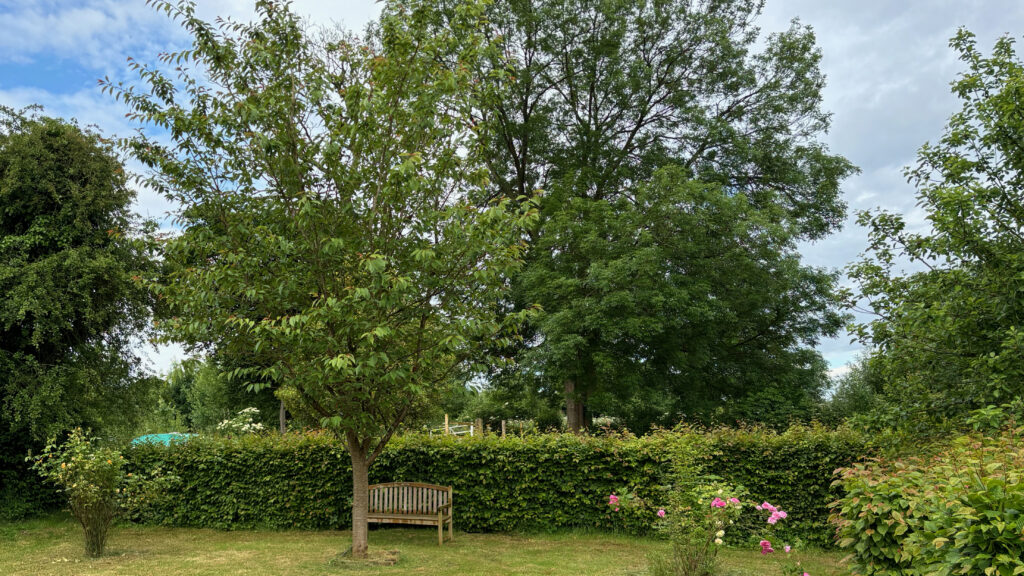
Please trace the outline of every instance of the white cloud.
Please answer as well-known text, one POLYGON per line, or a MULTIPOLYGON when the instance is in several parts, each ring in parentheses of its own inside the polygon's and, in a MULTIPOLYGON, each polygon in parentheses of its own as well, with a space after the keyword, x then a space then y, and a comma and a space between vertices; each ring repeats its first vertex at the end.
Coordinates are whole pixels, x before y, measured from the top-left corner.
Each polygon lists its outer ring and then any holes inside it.
POLYGON ((174 363, 185 359, 188 355, 182 346, 176 343, 162 344, 154 344, 147 342, 137 347, 136 351, 143 360, 143 366, 149 371, 157 374, 166 375, 169 370, 174 363))
POLYGON ((851 364, 846 364, 830 369, 828 373, 829 378, 834 381, 840 377, 850 372, 851 368, 851 364))
MULTIPOLYGON (((883 209, 904 214, 910 231, 921 232, 929 228, 925 212, 916 205, 915 191, 903 174, 903 167, 914 163, 919 146, 940 136, 949 115, 960 106, 948 87, 963 67, 947 42, 961 25, 977 34, 980 47, 986 52, 998 36, 1008 32, 1019 34, 1024 28, 1024 3, 1014 0, 871 0, 831 2, 816 0, 768 0, 761 23, 766 32, 784 29, 795 15, 813 28, 823 52, 822 67, 829 81, 824 93, 824 108, 834 113, 832 130, 826 139, 833 151, 847 157, 861 168, 863 173, 850 179, 843 188, 852 213, 843 231, 822 241, 800 246, 805 259, 811 265, 838 268, 857 259, 867 246, 867 231, 856 224, 852 214, 858 210, 883 209)), ((834 370, 840 370, 859 348, 846 335, 823 341, 819 348, 834 370)))
POLYGON ((80 2, 64 2, 57 0, 0 2, 0 19, 3 23, 4 32, 0 37, 0 61, 29 62, 40 60, 66 60, 102 73, 115 72, 123 69, 126 57, 141 52, 154 52, 166 39, 166 18, 145 5, 143 1, 121 2, 113 0, 87 0, 80 2))
MULTIPOLYGON (((101 75, 124 80, 127 75, 126 61, 131 56, 143 62, 153 61, 160 52, 178 50, 187 46, 189 39, 179 25, 141 0, 38 0, 34 1, 0 0, 0 62, 30 63, 42 61, 65 61, 101 75)), ((334 2, 299 0, 291 6, 295 12, 313 22, 330 25, 339 24, 354 30, 360 30, 379 13, 379 5, 369 0, 334 2)), ((255 14, 255 2, 240 0, 208 0, 198 2, 197 15, 207 21, 212 21, 219 16, 244 21, 251 20, 255 14)))

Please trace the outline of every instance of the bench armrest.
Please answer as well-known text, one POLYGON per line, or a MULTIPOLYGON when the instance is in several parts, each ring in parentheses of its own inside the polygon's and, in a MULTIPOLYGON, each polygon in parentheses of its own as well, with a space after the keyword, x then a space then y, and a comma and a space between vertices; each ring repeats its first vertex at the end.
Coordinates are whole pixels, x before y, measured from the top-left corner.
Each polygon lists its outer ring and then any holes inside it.
POLYGON ((452 503, 447 503, 438 507, 438 512, 439 512, 445 509, 451 509, 452 507, 452 503))

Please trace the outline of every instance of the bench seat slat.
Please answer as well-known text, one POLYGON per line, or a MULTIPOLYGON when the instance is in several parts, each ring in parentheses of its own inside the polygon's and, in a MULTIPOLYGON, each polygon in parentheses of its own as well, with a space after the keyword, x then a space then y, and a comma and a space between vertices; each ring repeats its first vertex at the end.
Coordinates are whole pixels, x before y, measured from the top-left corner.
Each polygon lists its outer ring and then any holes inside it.
POLYGON ((443 540, 442 533, 445 525, 448 525, 449 539, 453 539, 453 511, 451 505, 452 487, 410 482, 396 482, 369 486, 368 522, 398 524, 438 526, 439 545, 443 540))

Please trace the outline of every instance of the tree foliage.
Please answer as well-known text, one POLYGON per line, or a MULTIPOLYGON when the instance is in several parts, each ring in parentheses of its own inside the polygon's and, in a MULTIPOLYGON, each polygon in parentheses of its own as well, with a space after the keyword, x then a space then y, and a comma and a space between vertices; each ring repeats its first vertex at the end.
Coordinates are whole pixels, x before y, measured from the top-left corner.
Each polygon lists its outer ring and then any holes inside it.
POLYGON ((474 121, 479 101, 492 80, 474 74, 474 62, 489 49, 479 33, 483 7, 473 2, 460 5, 450 27, 440 34, 431 29, 433 13, 422 2, 386 3, 378 26, 364 38, 305 29, 287 5, 261 0, 255 22, 209 24, 195 17, 193 2, 154 2, 183 25, 193 38, 192 49, 164 56, 163 64, 183 66, 176 79, 157 67, 136 66, 146 90, 106 83, 106 88, 132 108, 135 118, 167 130, 174 142, 169 147, 143 136, 126 143, 136 156, 155 171, 149 183, 182 206, 177 218, 182 231, 164 244, 170 274, 154 287, 172 311, 166 331, 196 346, 213 346, 235 358, 258 354, 258 361, 232 371, 231 377, 281 382, 297 408, 314 415, 344 441, 354 464, 353 554, 366 554, 366 471, 401 423, 435 399, 486 343, 511 340, 522 313, 496 317, 497 300, 522 254, 521 230, 533 216, 530 201, 499 198, 479 204, 487 189, 487 172, 481 158, 487 127, 474 121))
POLYGON ((0 295, 0 422, 5 430, 25 429, 38 440, 77 425, 86 425, 108 433, 130 427, 147 395, 148 380, 141 377, 132 347, 148 330, 151 296, 137 280, 155 270, 153 246, 145 237, 142 223, 129 210, 135 193, 128 187, 124 170, 110 146, 97 133, 62 120, 27 114, 4 108, 0 110, 0 295))
POLYGON ((213 432, 222 421, 230 418, 241 410, 252 407, 259 411, 258 420, 265 428, 276 429, 278 425, 278 400, 274 394, 274 390, 268 387, 257 391, 251 391, 226 377, 223 368, 210 358, 190 358, 172 365, 157 393, 156 408, 146 423, 146 432, 154 433, 176 431, 213 432))
POLYGON ((535 388, 562 390, 572 427, 579 427, 583 409, 627 416, 639 426, 681 415, 711 417, 707 406, 725 401, 738 410, 717 417, 786 420, 786 414, 759 414, 757 407, 771 404, 788 414, 806 412, 825 380, 823 361, 811 348, 820 336, 832 334, 840 323, 832 273, 800 265, 794 242, 821 238, 839 227, 845 214, 839 182, 855 170, 846 159, 830 153, 820 139, 829 126, 829 115, 821 109, 820 54, 810 29, 797 23, 761 43, 754 22, 763 3, 757 0, 670 0, 587 2, 572 0, 508 0, 491 6, 492 33, 503 40, 507 57, 489 65, 513 69, 487 114, 499 127, 488 158, 498 194, 521 194, 542 187, 546 192, 524 271, 516 278, 516 303, 521 307, 539 303, 545 312, 532 326, 535 335, 517 355, 528 368, 504 379, 532 381, 535 388), (752 391, 765 391, 766 397, 750 398, 752 391))
POLYGON ((1006 401, 1024 394, 1024 257, 1024 172, 1024 68, 1009 36, 998 40, 990 57, 981 53, 972 34, 962 29, 950 42, 968 68, 952 85, 954 94, 962 101, 962 109, 951 117, 941 138, 920 148, 917 164, 907 169, 907 177, 917 188, 918 204, 927 214, 927 229, 915 231, 901 215, 884 212, 860 214, 860 222, 870 229, 870 248, 865 258, 850 268, 850 275, 859 282, 859 294, 878 317, 857 327, 860 338, 878 348, 874 361, 886 383, 888 413, 894 423, 914 423, 928 427, 943 419, 960 417, 977 408, 1006 401))

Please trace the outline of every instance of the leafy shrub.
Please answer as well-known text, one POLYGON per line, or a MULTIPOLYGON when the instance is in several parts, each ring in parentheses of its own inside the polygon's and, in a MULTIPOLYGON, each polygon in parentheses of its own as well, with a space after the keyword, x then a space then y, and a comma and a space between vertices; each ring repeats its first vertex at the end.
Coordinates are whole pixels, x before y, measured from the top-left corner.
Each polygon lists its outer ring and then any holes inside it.
POLYGON ((847 495, 835 503, 834 517, 840 546, 851 550, 854 575, 883 576, 940 574, 1015 575, 1024 573, 1024 491, 1020 480, 1024 470, 1024 446, 1018 437, 1023 430, 1012 428, 994 437, 972 434, 957 438, 945 453, 931 458, 909 458, 893 462, 877 461, 855 465, 845 470, 837 484, 847 495))
MULTIPOLYGON (((654 511, 615 514, 606 504, 609 493, 632 494, 646 502, 666 502, 666 487, 671 486, 673 456, 680 450, 693 448, 706 467, 729 484, 748 486, 749 476, 756 473, 732 458, 719 462, 728 447, 756 453, 762 463, 808 470, 791 476, 781 471, 763 470, 798 486, 768 486, 752 481, 751 498, 770 499, 793 492, 818 495, 822 501, 799 509, 804 539, 826 542, 829 487, 833 468, 848 465, 870 449, 862 436, 816 428, 778 435, 760 430, 746 432, 742 442, 720 431, 705 436, 691 431, 665 432, 642 437, 612 434, 596 437, 550 434, 502 438, 493 435, 470 437, 407 435, 394 438, 370 470, 370 482, 420 481, 453 486, 457 524, 466 531, 549 530, 572 527, 620 530, 635 533, 649 532, 657 523, 654 511), (799 439, 799 447, 776 456, 769 453, 783 448, 779 436, 799 439), (814 457, 827 459, 827 465, 812 461, 814 457)), ((283 436, 199 437, 170 446, 136 445, 125 452, 134 473, 160 468, 179 479, 173 497, 153 506, 140 520, 157 523, 233 529, 255 527, 321 529, 348 527, 351 503, 350 461, 343 447, 327 435, 291 434, 283 436)))
POLYGON ((85 538, 85 551, 90 557, 102 556, 109 527, 118 510, 118 500, 121 489, 123 473, 123 458, 117 451, 99 447, 80 429, 74 429, 65 443, 58 445, 52 440, 34 460, 33 468, 48 481, 55 483, 67 497, 73 515, 83 527, 85 538))

